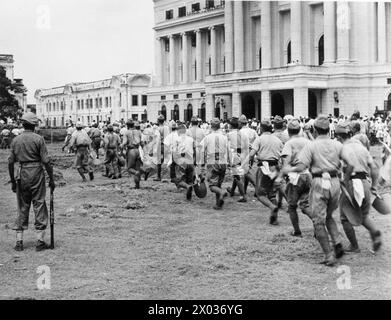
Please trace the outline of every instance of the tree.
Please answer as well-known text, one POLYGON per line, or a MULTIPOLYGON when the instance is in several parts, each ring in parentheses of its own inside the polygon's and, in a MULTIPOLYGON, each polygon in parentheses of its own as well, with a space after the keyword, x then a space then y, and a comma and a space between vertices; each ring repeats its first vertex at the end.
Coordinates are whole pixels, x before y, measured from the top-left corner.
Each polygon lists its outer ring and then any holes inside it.
POLYGON ((6 75, 6 71, 4 67, 0 66, 0 119, 6 122, 8 118, 16 120, 22 115, 23 111, 15 97, 16 94, 23 94, 26 92, 26 88, 20 83, 13 82, 9 79, 8 79, 6 75))

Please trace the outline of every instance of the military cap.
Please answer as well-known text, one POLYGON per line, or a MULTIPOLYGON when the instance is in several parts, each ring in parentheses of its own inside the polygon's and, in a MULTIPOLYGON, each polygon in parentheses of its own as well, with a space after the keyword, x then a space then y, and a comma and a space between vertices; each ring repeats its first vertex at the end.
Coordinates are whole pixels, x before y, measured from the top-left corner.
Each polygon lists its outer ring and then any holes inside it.
POLYGON ((76 128, 82 128, 83 126, 83 125, 79 120, 76 124, 76 128))
POLYGON ((107 126, 107 130, 111 132, 114 130, 114 126, 111 124, 107 126))
POLYGON ((239 123, 239 119, 236 117, 232 117, 229 122, 231 124, 238 124, 239 123))
POLYGON ((283 123, 284 121, 281 116, 278 115, 274 117, 274 123, 283 123))
POLYGON ((295 118, 294 118, 289 122, 288 126, 288 130, 299 130, 301 128, 299 120, 295 118))
POLYGON ((140 124, 137 120, 136 122, 135 120, 134 125, 136 128, 141 126, 140 125, 140 124))
POLYGON ((186 130, 187 129, 185 124, 182 123, 178 125, 178 131, 181 130, 186 130))
POLYGON ((314 123, 314 126, 321 129, 326 130, 328 130, 330 125, 329 118, 325 115, 321 115, 317 117, 314 123))
POLYGON ((288 122, 294 119, 296 119, 291 115, 286 115, 284 118, 284 120, 288 122))
POLYGON ((171 129, 178 129, 178 124, 175 122, 174 121, 171 125, 171 129))
POLYGON ((220 127, 220 120, 217 118, 213 118, 210 123, 211 126, 214 127, 220 127))
POLYGON ((198 117, 194 116, 191 118, 191 122, 198 122, 199 121, 198 117))
POLYGON ((265 119, 261 121, 261 126, 264 127, 271 127, 272 125, 271 121, 269 119, 265 119))
POLYGON ((159 115, 157 119, 159 121, 164 121, 165 119, 166 118, 162 115, 159 115))
POLYGON ((348 122, 342 122, 338 123, 335 127, 335 132, 336 134, 343 133, 349 133, 350 131, 350 126, 348 122))
POLYGON ((242 123, 246 124, 248 121, 245 115, 241 115, 239 119, 239 122, 242 123))
POLYGON ((21 121, 28 123, 32 125, 38 125, 39 121, 36 115, 37 114, 35 114, 31 112, 26 112, 28 113, 24 113, 21 119, 21 121))
POLYGON ((131 125, 135 123, 134 122, 132 119, 128 119, 126 123, 127 125, 131 125))

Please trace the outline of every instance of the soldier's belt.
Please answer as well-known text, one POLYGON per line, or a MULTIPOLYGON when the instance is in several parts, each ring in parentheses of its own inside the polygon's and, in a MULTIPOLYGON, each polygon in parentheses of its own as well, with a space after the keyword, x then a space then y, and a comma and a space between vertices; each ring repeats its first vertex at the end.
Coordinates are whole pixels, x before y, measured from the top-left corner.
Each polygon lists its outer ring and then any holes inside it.
POLYGON ((356 172, 354 175, 350 176, 350 179, 359 179, 363 180, 367 179, 368 175, 367 173, 363 172, 356 172))
POLYGON ((30 162, 21 162, 19 163, 22 168, 29 168, 38 167, 42 166, 42 163, 39 161, 32 161, 30 162))
POLYGON ((335 178, 338 177, 338 172, 328 172, 326 171, 322 173, 312 173, 312 177, 315 178, 322 178, 323 173, 329 173, 329 174, 331 178, 335 178))

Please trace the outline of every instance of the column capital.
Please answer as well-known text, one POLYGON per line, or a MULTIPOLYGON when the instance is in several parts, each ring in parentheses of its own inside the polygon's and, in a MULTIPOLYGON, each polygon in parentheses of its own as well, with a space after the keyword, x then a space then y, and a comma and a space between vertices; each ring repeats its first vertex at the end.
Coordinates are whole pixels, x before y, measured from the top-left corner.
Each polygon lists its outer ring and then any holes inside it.
POLYGON ((216 26, 212 26, 208 27, 209 31, 210 29, 211 31, 216 29, 216 26))
POLYGON ((175 37, 173 36, 175 35, 171 34, 166 37, 169 39, 171 39, 175 37))
POLYGON ((187 32, 181 32, 180 34, 182 37, 187 36, 187 32))
POLYGON ((195 28, 194 33, 198 34, 196 33, 201 33, 201 29, 196 29, 195 28))

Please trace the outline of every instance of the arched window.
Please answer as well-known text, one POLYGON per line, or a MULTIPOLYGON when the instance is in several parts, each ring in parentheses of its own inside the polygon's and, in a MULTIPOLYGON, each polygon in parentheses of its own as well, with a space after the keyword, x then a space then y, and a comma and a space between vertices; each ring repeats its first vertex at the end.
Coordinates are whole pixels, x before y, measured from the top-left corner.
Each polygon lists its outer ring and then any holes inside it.
POLYGON ((384 110, 391 110, 391 92, 388 96, 388 99, 384 102, 385 106, 384 105, 384 110))
POLYGON ((324 62, 324 36, 322 35, 319 40, 318 45, 318 61, 319 65, 322 65, 324 62))
POLYGON ((262 46, 259 50, 259 69, 263 68, 262 67, 262 46))
POLYGON ((173 117, 172 117, 174 121, 179 121, 179 107, 180 106, 176 105, 174 107, 173 113, 173 117))
POLYGON ((201 106, 201 107, 199 111, 199 115, 198 115, 204 123, 206 120, 206 105, 204 102, 201 106))
POLYGON ((165 120, 167 119, 167 114, 166 107, 164 104, 161 109, 160 114, 164 116, 165 120))
POLYGON ((287 64, 290 64, 292 62, 291 57, 291 41, 289 41, 287 48, 287 64))
POLYGON ((188 104, 187 109, 187 121, 191 122, 190 121, 193 115, 193 108, 192 104, 188 104))
POLYGON ((221 118, 221 104, 222 103, 218 102, 215 107, 214 114, 215 117, 219 119, 221 118))
POLYGON ((207 74, 211 75, 211 57, 209 57, 208 66, 209 69, 208 70, 209 73, 207 74))

